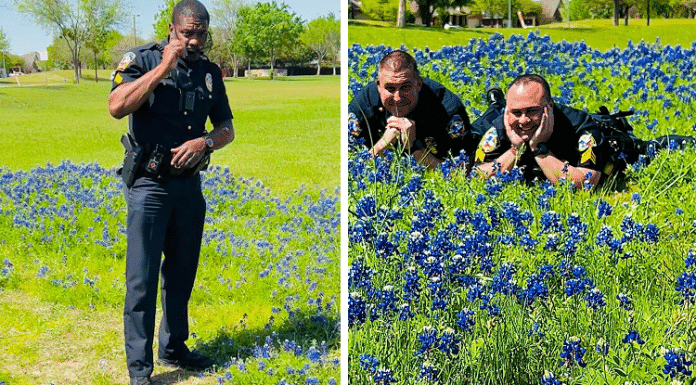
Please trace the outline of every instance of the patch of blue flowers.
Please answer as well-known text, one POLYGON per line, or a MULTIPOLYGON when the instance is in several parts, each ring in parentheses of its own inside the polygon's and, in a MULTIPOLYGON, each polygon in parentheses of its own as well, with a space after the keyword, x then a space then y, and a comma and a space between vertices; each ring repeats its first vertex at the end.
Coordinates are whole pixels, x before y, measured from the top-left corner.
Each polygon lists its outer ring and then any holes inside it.
MULTIPOLYGON (((397 382, 444 383, 496 383, 517 384, 664 383, 693 381, 690 363, 696 352, 696 331, 694 327, 696 288, 696 213, 689 208, 694 203, 693 151, 673 149, 667 155, 651 153, 632 166, 625 192, 585 191, 563 183, 534 182, 531 186, 520 183, 519 170, 484 181, 466 175, 461 166, 468 159, 452 158, 434 171, 426 171, 409 156, 390 152, 374 159, 361 144, 350 140, 348 165, 349 217, 349 298, 348 321, 351 343, 348 368, 356 383, 377 383, 375 368, 386 370, 397 382), (378 366, 358 365, 357 357, 370 357, 378 366)), ((694 111, 696 93, 689 83, 696 74, 696 48, 639 43, 622 50, 595 51, 583 43, 553 42, 548 37, 530 33, 527 37, 495 35, 487 41, 474 39, 464 46, 411 50, 423 75, 440 82, 461 96, 473 121, 485 108, 482 92, 491 84, 504 85, 518 75, 534 71, 549 78, 556 102, 595 112, 602 104, 613 110, 634 110, 630 121, 639 137, 647 138, 667 134, 692 135, 696 122, 694 111)), ((349 88, 352 96, 376 76, 376 64, 391 47, 354 45, 349 48, 349 88)))

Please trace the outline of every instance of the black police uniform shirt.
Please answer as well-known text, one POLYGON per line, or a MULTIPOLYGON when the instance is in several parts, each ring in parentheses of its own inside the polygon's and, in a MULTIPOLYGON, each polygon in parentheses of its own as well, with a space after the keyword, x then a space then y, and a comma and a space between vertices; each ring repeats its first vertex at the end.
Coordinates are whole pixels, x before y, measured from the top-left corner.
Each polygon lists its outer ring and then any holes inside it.
MULTIPOLYGON (((176 68, 159 83, 141 107, 129 116, 132 136, 139 145, 158 144, 170 149, 177 147, 185 142, 206 135, 205 125, 208 116, 213 124, 220 123, 233 118, 222 77, 220 67, 205 58, 194 61, 186 61, 180 58, 176 68), (188 102, 191 110, 186 110, 184 95, 188 91, 192 97, 188 102)), ((118 67, 112 75, 112 91, 120 85, 134 81, 161 63, 164 48, 168 42, 168 38, 158 43, 152 43, 132 49, 124 55, 118 67)))
MULTIPOLYGON (((582 111, 563 105, 555 104, 553 112, 554 116, 553 134, 545 144, 548 149, 554 156, 572 166, 585 168, 601 172, 605 172, 606 161, 603 149, 603 139, 600 129, 590 115, 582 111)), ((510 149, 511 143, 507 136, 504 124, 504 112, 493 120, 490 127, 476 127, 477 133, 481 138, 474 157, 475 164, 492 162, 510 149)), ((527 150, 520 157, 517 166, 521 168, 526 180, 530 181, 537 177, 542 179, 546 178, 527 145, 527 150)))
MULTIPOLYGON (((471 150, 476 143, 470 137, 472 131, 468 115, 459 97, 437 82, 424 78, 423 84, 419 93, 417 106, 405 117, 414 121, 416 128, 416 141, 411 151, 422 148, 440 159, 444 159, 450 155, 457 156, 461 150, 471 150)), ((371 147, 381 138, 384 133, 388 118, 392 116, 382 104, 376 82, 370 82, 353 99, 349 105, 349 128, 350 134, 357 138, 364 138, 365 144, 371 147)))

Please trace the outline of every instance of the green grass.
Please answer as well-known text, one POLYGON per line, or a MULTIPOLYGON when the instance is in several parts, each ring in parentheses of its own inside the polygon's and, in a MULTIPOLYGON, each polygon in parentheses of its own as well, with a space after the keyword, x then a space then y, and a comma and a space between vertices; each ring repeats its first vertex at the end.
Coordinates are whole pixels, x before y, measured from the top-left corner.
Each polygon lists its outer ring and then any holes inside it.
POLYGON ((542 35, 547 35, 554 41, 579 41, 584 40, 590 47, 604 51, 613 47, 626 48, 629 39, 636 43, 642 39, 652 44, 659 35, 662 44, 680 45, 690 48, 692 40, 696 40, 696 20, 688 19, 651 19, 650 26, 646 26, 646 21, 641 19, 631 19, 628 26, 623 26, 623 19, 620 26, 613 26, 612 20, 589 20, 571 21, 569 29, 567 23, 546 24, 538 28, 523 29, 519 28, 506 29, 486 28, 448 30, 411 25, 403 29, 394 28, 390 23, 354 21, 349 22, 349 44, 358 43, 364 46, 370 44, 374 45, 383 44, 396 48, 403 44, 410 47, 438 49, 443 46, 463 45, 473 38, 487 39, 493 34, 498 33, 503 34, 506 38, 513 34, 521 34, 525 36, 531 31, 539 30, 542 35))
MULTIPOLYGON (((303 186, 313 189, 336 189, 339 185, 339 153, 340 131, 336 129, 339 124, 340 77, 336 76, 306 76, 270 81, 239 79, 227 79, 226 87, 234 117, 236 138, 233 143, 213 155, 213 164, 228 167, 234 175, 258 178, 277 195, 284 196, 303 186)), ((16 78, 2 79, 0 87, 0 115, 4 118, 0 122, 0 165, 15 170, 43 166, 48 162, 55 164, 67 159, 77 163, 96 161, 104 167, 117 167, 122 160, 121 134, 127 131, 127 119, 115 120, 108 114, 109 71, 100 71, 99 76, 102 81, 94 83, 94 72, 85 70, 83 81, 78 85, 72 84, 71 71, 59 71, 20 76, 20 83, 29 87, 16 87, 16 78)))

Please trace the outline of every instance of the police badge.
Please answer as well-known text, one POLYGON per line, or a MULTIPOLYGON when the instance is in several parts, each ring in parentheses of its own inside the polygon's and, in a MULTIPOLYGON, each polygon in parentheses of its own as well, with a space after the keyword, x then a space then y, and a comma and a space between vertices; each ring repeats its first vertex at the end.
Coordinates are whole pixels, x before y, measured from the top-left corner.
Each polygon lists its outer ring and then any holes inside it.
POLYGON ((480 143, 480 147, 484 153, 489 153, 493 151, 499 147, 499 142, 496 128, 492 126, 484 135, 480 143))
POLYGON ((212 92, 213 90, 213 82, 212 75, 209 73, 207 73, 205 77, 205 83, 207 88, 209 92, 212 92))

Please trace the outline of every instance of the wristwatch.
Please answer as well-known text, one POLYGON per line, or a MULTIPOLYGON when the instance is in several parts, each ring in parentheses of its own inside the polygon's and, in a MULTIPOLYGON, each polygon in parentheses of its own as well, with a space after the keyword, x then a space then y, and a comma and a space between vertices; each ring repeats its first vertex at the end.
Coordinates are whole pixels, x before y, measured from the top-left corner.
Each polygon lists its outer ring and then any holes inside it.
POLYGON ((212 137, 208 136, 205 136, 205 139, 206 151, 210 152, 214 151, 213 150, 214 143, 212 137))
POLYGON ((534 157, 535 157, 548 154, 550 152, 545 143, 542 143, 538 145, 536 149, 532 151, 533 158, 534 157))

